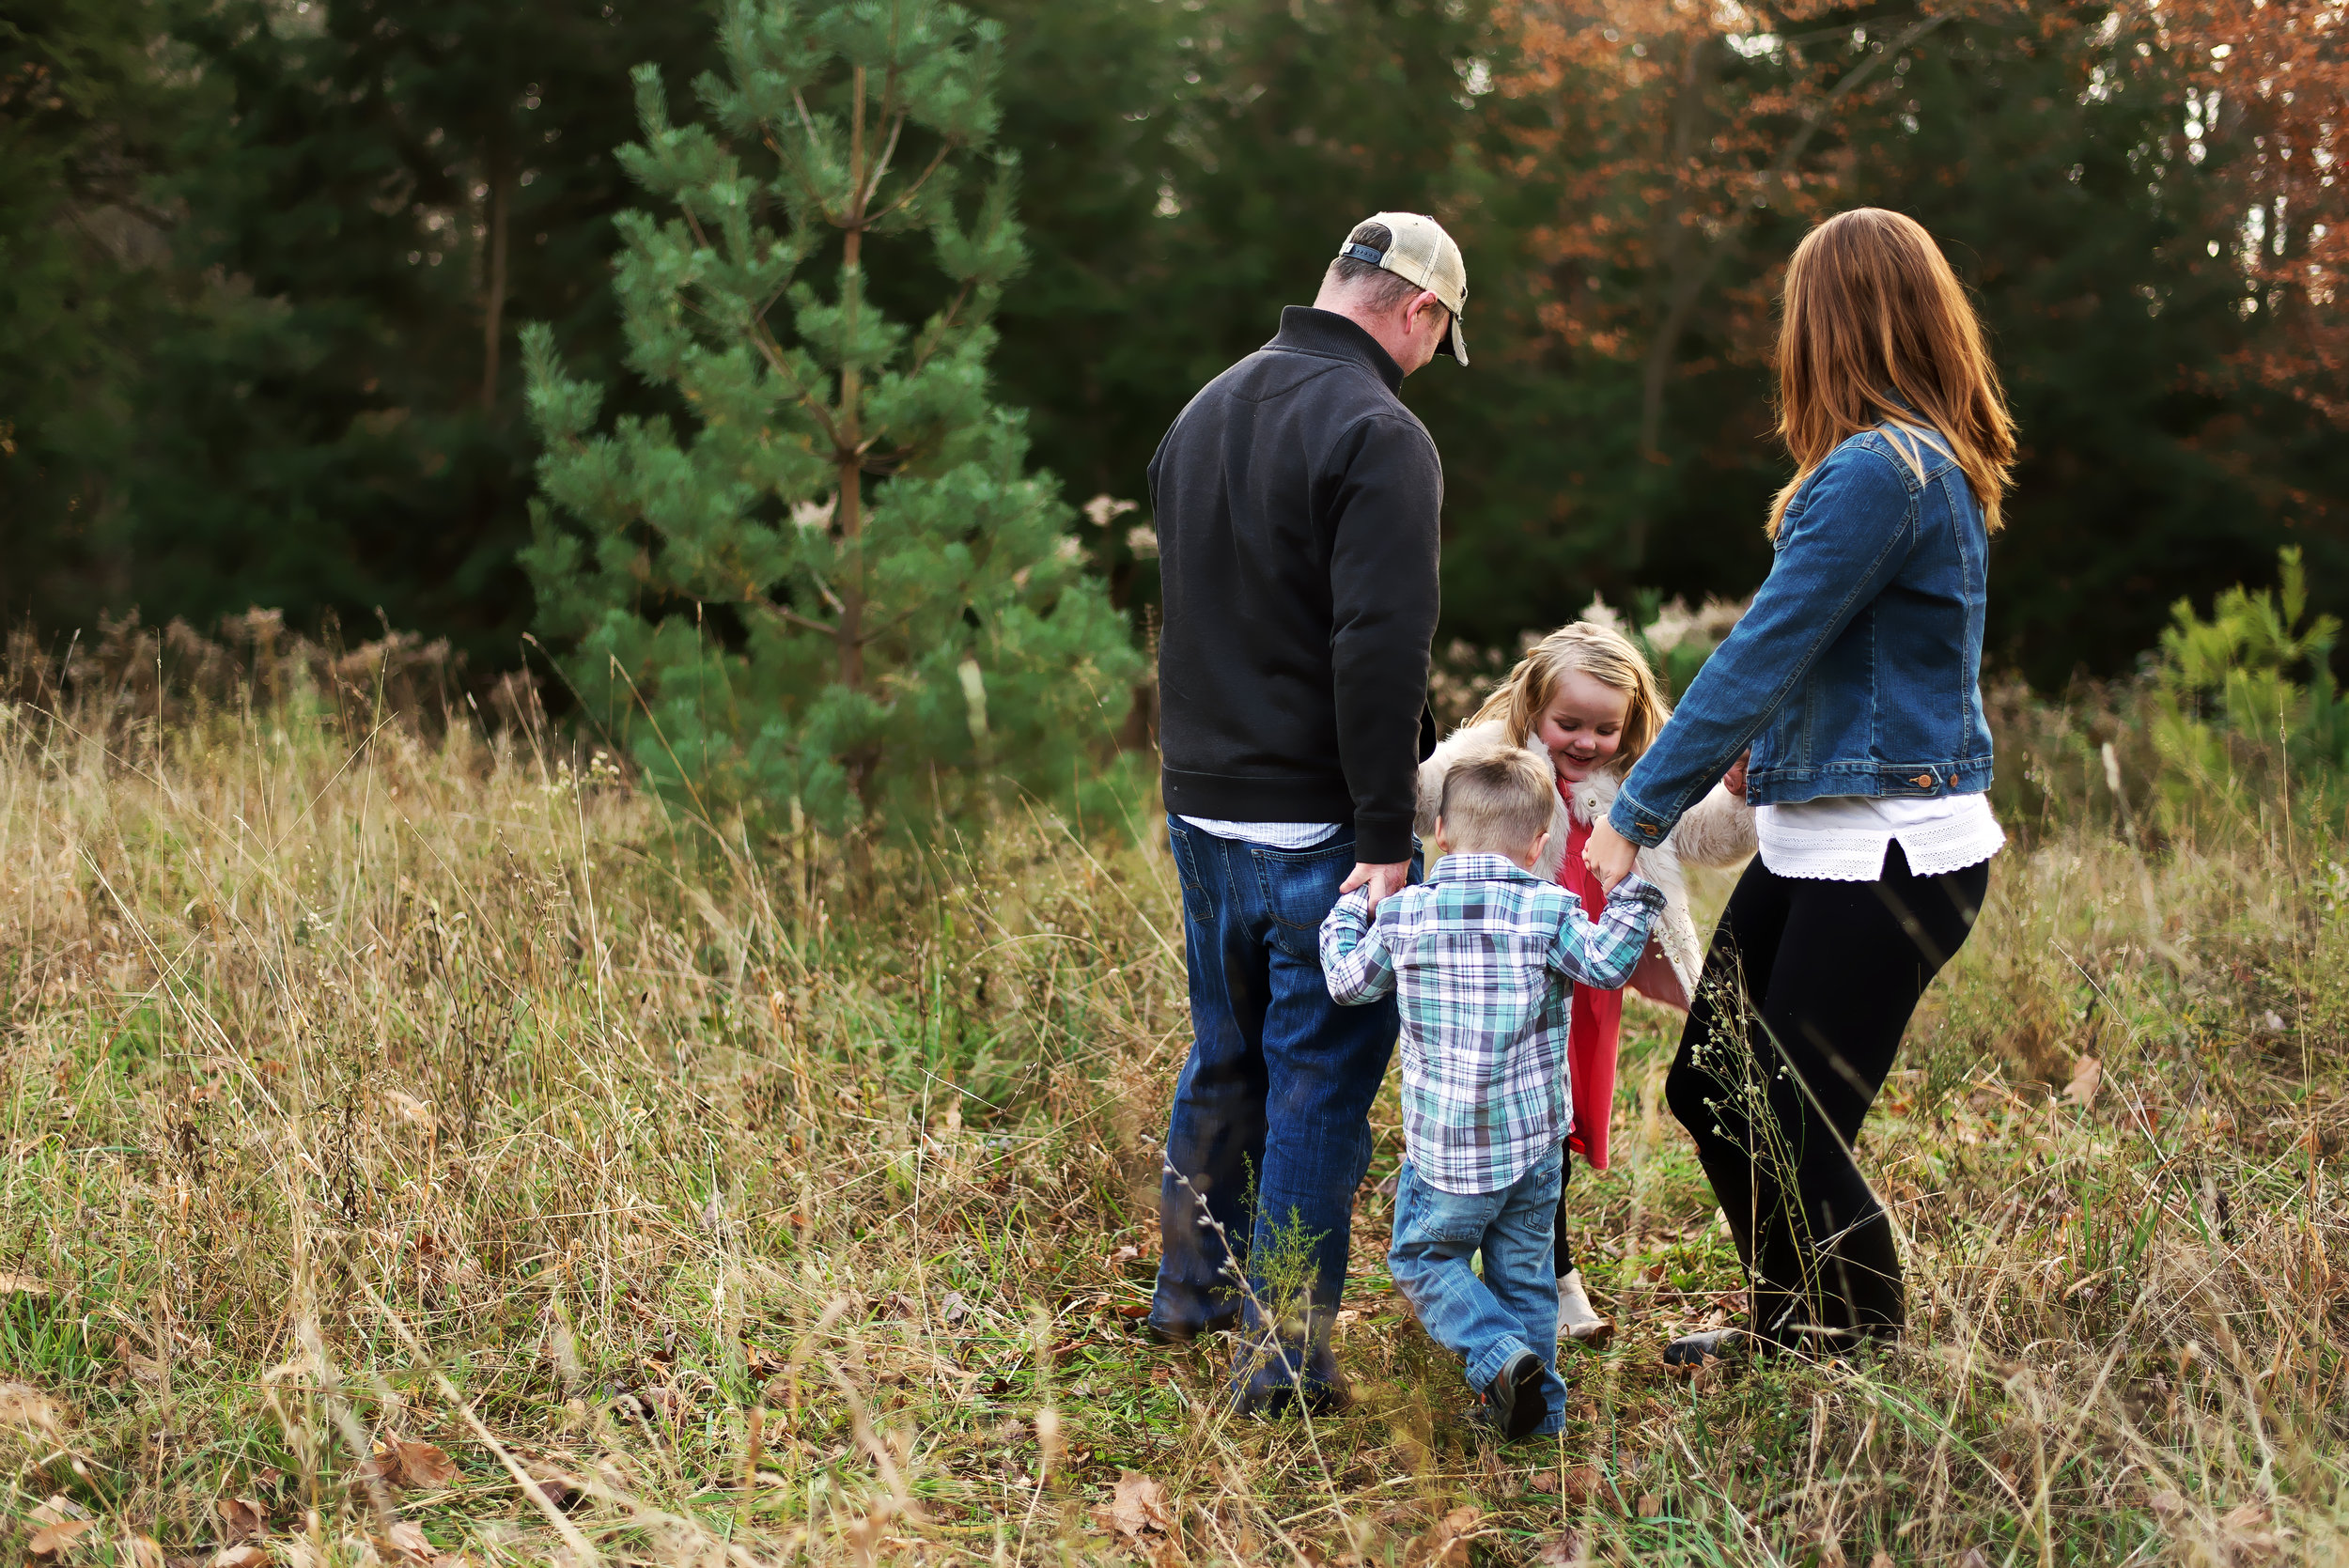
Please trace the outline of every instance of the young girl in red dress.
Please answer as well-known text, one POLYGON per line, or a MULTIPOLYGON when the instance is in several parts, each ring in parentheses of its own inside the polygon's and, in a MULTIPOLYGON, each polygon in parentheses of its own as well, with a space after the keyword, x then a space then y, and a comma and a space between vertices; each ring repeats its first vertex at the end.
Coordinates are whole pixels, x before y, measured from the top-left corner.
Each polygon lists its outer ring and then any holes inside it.
MULTIPOLYGON (((1555 773, 1559 796, 1548 849, 1535 870, 1579 895, 1595 917, 1606 896, 1582 863, 1582 852, 1595 822, 1605 819, 1623 776, 1649 746, 1670 714, 1659 685, 1641 651, 1617 630, 1583 620, 1563 628, 1536 643, 1465 727, 1447 739, 1421 768, 1420 802, 1427 831, 1450 758, 1464 745, 1500 734, 1516 745, 1540 749, 1555 773)), ((1743 801, 1742 765, 1682 818, 1665 843, 1641 855, 1641 874, 1665 892, 1668 903, 1628 986, 1650 1000, 1686 1012, 1703 954, 1688 909, 1683 862, 1732 866, 1754 853, 1753 814, 1743 801)), ((1566 1051, 1574 1126, 1564 1146, 1596 1170, 1606 1170, 1624 994, 1575 985, 1566 1051)), ((1555 1243, 1562 1337, 1601 1345, 1613 1327, 1593 1306, 1570 1247, 1563 1195, 1555 1243)))

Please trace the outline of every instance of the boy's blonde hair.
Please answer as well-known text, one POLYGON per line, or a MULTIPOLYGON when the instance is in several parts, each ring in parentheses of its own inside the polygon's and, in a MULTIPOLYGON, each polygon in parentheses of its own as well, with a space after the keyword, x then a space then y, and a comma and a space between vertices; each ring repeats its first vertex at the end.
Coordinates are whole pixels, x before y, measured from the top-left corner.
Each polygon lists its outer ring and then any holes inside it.
POLYGON ((1438 814, 1448 848, 1454 852, 1502 854, 1514 858, 1524 853, 1538 835, 1551 827, 1556 801, 1554 773, 1541 759, 1523 747, 1497 742, 1470 749, 1446 770, 1438 814))
POLYGON ((1619 750, 1610 768, 1620 774, 1639 760, 1671 715, 1660 686, 1641 650, 1618 631, 1591 621, 1578 621, 1553 631, 1532 647, 1477 710, 1470 723, 1502 720, 1510 743, 1521 747, 1535 742, 1536 726, 1554 697, 1561 677, 1571 670, 1585 673, 1627 697, 1619 750))

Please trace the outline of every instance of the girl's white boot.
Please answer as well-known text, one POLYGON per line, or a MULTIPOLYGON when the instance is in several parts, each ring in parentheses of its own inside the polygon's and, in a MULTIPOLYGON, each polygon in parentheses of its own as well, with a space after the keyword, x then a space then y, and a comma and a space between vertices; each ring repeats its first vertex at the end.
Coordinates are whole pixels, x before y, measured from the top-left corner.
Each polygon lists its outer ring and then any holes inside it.
POLYGON ((1614 1326, 1611 1320, 1597 1313, 1589 1300, 1579 1267, 1558 1281, 1559 1299, 1558 1338, 1587 1343, 1595 1348, 1603 1345, 1611 1335, 1614 1326))

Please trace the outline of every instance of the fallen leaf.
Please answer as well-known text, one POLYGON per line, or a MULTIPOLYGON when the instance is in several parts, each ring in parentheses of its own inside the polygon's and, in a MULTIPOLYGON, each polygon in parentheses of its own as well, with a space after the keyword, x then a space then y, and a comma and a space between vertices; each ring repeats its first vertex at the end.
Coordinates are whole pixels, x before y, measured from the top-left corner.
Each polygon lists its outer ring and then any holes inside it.
POLYGON ((2101 1083, 2102 1063, 2096 1057, 2085 1055, 2077 1059, 2073 1075, 2064 1092, 2064 1097, 2067 1102, 2084 1109, 2093 1104, 2101 1083))
POLYGON ((54 1494, 30 1511, 30 1521, 38 1526, 51 1525, 70 1520, 86 1520, 89 1518, 87 1511, 61 1494, 54 1494))
POLYGON ((216 1500, 215 1507, 223 1521, 226 1541, 233 1544, 250 1539, 261 1533, 266 1521, 265 1512, 257 1502, 246 1498, 224 1498, 216 1500))
POLYGON ((420 1525, 412 1521, 400 1520, 393 1523, 386 1532, 388 1543, 396 1551, 414 1559, 428 1560, 437 1555, 420 1525))
POLYGON ((429 1106, 414 1097, 396 1090, 385 1090, 381 1092, 382 1101, 401 1119, 416 1125, 428 1125, 435 1119, 429 1106))
POLYGON ((362 1470, 402 1490, 433 1490, 448 1487, 459 1476, 459 1468, 443 1450, 433 1444, 405 1440, 395 1436, 386 1438, 362 1470))
POLYGON ((2274 1554, 2279 1546, 2279 1534, 2271 1528, 2270 1514, 2263 1503, 2252 1501, 2242 1504, 2221 1515, 2217 1523, 2219 1536, 2232 1560, 2262 1559, 2274 1554))
POLYGON ((1638 1499, 1636 1507, 1638 1516, 1641 1518, 1654 1518, 1659 1516, 1662 1510, 1662 1500, 1657 1494, 1648 1493, 1641 1496, 1638 1499))
POLYGON ((758 1343, 745 1342, 744 1347, 747 1368, 753 1376, 764 1380, 780 1374, 787 1369, 786 1359, 758 1343))
POLYGON ((1096 1507, 1093 1517, 1097 1525, 1122 1538, 1135 1538, 1151 1531, 1163 1533, 1172 1530, 1172 1518, 1163 1483, 1143 1473, 1127 1469, 1113 1486, 1110 1501, 1096 1507))
POLYGON ((271 1568, 272 1560, 270 1554, 260 1546, 252 1545, 226 1546, 210 1560, 210 1568, 271 1568))
POLYGON ((1107 1266, 1112 1273, 1126 1264, 1140 1259, 1143 1255, 1140 1248, 1132 1245, 1121 1245, 1112 1250, 1106 1260, 1107 1266))
POLYGON ((1568 1467, 1562 1478, 1561 1500, 1563 1504, 1573 1507, 1587 1505, 1600 1495, 1604 1480, 1595 1465, 1584 1464, 1568 1467))
POLYGON ((0 1383, 0 1426, 32 1427, 54 1438, 59 1435, 63 1411, 57 1403, 28 1385, 18 1382, 0 1383))
POLYGON ((147 1536, 133 1536, 129 1539, 129 1557, 133 1568, 165 1568, 165 1559, 159 1543, 147 1536))
POLYGON ((1569 1529, 1561 1530, 1546 1538, 1537 1549, 1534 1560, 1541 1568, 1580 1568, 1587 1562, 1580 1532, 1569 1529))
POLYGON ((550 1475, 535 1478, 530 1484, 531 1490, 557 1511, 569 1511, 587 1496, 586 1483, 581 1478, 568 1472, 557 1471, 550 1475))
POLYGON ((2176 1492, 2170 1489, 2154 1492, 2148 1498, 2148 1503, 2155 1513, 2167 1520, 2186 1512, 2188 1507, 2186 1500, 2176 1492))
POLYGON ((1468 1568, 1470 1541, 1482 1514, 1474 1506, 1463 1506, 1453 1510, 1414 1543, 1407 1553, 1407 1561, 1418 1568, 1468 1568))
POLYGON ((1871 1557, 1868 1568, 1896 1568, 1892 1559, 1888 1552, 1879 1550, 1871 1557))
POLYGON ((60 1555, 82 1534, 95 1528, 95 1521, 85 1519, 66 1519, 46 1525, 32 1537, 27 1548, 33 1557, 45 1557, 60 1555))
POLYGON ((33 1277, 7 1272, 0 1272, 0 1295, 19 1295, 46 1296, 52 1294, 50 1286, 33 1277))
POLYGON ((1989 1568, 1988 1561, 1979 1545, 1969 1545, 1958 1560, 1957 1568, 1989 1568))

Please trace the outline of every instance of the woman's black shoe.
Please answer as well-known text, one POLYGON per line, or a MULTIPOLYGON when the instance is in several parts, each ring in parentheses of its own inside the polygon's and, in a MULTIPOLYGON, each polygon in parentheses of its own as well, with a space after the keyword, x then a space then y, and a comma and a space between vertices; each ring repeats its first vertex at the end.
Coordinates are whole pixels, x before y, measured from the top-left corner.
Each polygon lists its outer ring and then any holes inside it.
POLYGON ((1736 1328, 1721 1328, 1685 1335, 1669 1342, 1661 1353, 1664 1364, 1671 1367, 1698 1368, 1712 1360, 1721 1358, 1732 1348, 1747 1339, 1746 1331, 1736 1328))

